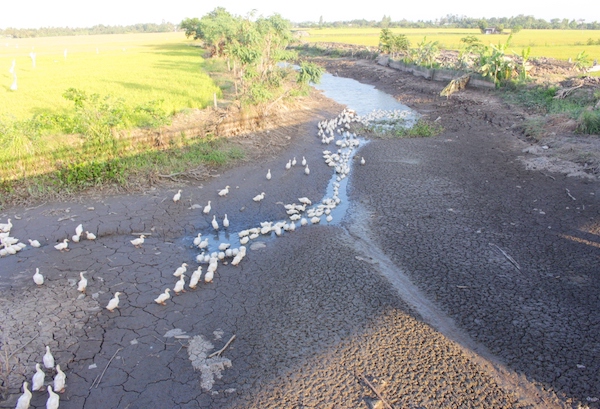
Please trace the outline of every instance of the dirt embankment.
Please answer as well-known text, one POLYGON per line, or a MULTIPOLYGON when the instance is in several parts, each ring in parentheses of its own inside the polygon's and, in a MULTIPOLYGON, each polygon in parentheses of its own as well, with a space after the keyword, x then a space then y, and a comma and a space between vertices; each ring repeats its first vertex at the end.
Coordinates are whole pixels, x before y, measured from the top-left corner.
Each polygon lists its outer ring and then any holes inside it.
MULTIPOLYGON (((377 65, 374 61, 347 59, 315 58, 316 62, 335 75, 350 77, 374 85, 406 104, 433 121, 440 117, 452 118, 451 122, 443 121, 446 127, 468 130, 474 126, 474 122, 482 119, 499 127, 501 131, 513 134, 515 138, 523 142, 523 155, 521 159, 528 168, 551 172, 558 172, 573 176, 596 179, 600 176, 600 141, 597 135, 584 135, 575 133, 574 121, 564 116, 558 116, 539 124, 540 131, 536 139, 525 136, 525 128, 531 125, 540 114, 505 102, 502 98, 501 91, 468 89, 453 95, 449 98, 440 97, 440 91, 448 84, 431 81, 389 68, 377 65)), ((594 87, 596 82, 591 79, 585 81, 588 86, 594 87)), ((563 79, 566 87, 571 83, 563 79)))

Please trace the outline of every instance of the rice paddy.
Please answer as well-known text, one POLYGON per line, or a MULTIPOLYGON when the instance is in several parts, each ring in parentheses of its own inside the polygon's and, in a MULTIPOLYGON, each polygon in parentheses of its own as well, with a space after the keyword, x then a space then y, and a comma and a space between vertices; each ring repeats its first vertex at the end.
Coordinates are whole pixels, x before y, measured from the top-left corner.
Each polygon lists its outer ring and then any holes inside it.
MULTIPOLYGON (((566 60, 570 58, 574 59, 580 51, 585 51, 592 62, 595 58, 600 60, 600 30, 521 30, 512 37, 509 49, 518 54, 524 49, 531 46, 531 57, 546 57, 566 60), (593 42, 592 46, 587 44, 593 42)), ((405 34, 413 47, 427 37, 427 41, 439 41, 440 48, 459 50, 461 37, 476 36, 484 45, 503 43, 508 39, 508 34, 496 35, 482 35, 479 29, 444 28, 392 28, 391 31, 395 34, 405 34)), ((305 29, 310 35, 303 40, 310 42, 334 42, 375 47, 379 45, 379 36, 381 29, 377 28, 325 28, 323 29, 305 29)))
POLYGON ((186 108, 202 108, 212 103, 214 93, 221 96, 221 90, 202 68, 206 62, 202 57, 203 50, 191 44, 182 33, 152 33, 144 34, 106 35, 13 39, 5 38, 0 41, 0 116, 20 120, 42 113, 58 113, 72 107, 72 102, 61 97, 68 88, 76 88, 91 94, 110 95, 115 98, 123 99, 126 105, 135 106, 152 101, 162 101, 161 108, 168 113, 174 113, 186 108), (14 80, 13 76, 9 71, 14 61, 17 79, 17 90, 11 90, 14 80), (33 62, 31 53, 35 53, 35 68, 33 62))

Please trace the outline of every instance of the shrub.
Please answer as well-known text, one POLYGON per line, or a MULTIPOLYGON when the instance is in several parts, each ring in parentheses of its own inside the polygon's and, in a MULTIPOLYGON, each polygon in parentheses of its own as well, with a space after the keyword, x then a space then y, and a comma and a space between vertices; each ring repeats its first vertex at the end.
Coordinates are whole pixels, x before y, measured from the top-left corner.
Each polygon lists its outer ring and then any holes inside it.
POLYGON ((596 110, 584 110, 578 120, 579 124, 577 130, 579 132, 585 134, 600 135, 600 111, 596 110))
POLYGON ((298 73, 297 82, 301 84, 305 84, 312 83, 318 84, 319 83, 324 72, 323 68, 314 63, 310 62, 302 62, 300 65, 300 69, 298 73))

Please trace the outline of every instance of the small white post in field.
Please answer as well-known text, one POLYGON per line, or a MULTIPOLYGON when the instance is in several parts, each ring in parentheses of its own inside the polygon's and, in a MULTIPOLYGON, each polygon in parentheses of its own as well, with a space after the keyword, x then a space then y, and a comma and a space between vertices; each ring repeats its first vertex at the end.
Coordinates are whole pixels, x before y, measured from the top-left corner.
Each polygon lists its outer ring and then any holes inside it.
POLYGON ((217 109, 218 105, 217 107, 217 97, 215 92, 213 95, 214 108, 217 109))
POLYGON ((16 64, 16 60, 13 60, 12 63, 10 70, 9 68, 9 73, 12 74, 14 74, 16 64))
POLYGON ((65 60, 67 59, 67 55, 68 51, 65 47, 64 52, 64 58, 65 60))
POLYGON ((10 90, 15 91, 17 90, 17 77, 16 73, 13 73, 13 79, 14 79, 12 84, 10 88, 10 90))
POLYGON ((32 68, 36 69, 36 53, 32 52, 30 52, 30 57, 32 61, 32 68))

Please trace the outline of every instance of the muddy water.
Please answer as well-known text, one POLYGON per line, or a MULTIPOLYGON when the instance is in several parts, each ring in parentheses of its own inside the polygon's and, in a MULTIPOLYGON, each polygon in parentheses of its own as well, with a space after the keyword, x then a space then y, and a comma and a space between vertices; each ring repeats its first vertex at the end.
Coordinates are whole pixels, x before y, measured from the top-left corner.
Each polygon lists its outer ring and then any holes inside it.
POLYGON ((399 102, 392 96, 375 88, 374 86, 361 83, 353 79, 340 77, 330 74, 324 74, 319 84, 314 85, 315 88, 322 91, 328 98, 332 99, 341 104, 347 105, 348 108, 353 110, 362 116, 368 116, 372 111, 379 110, 392 111, 396 110, 410 112, 413 116, 416 115, 409 107, 399 102))

